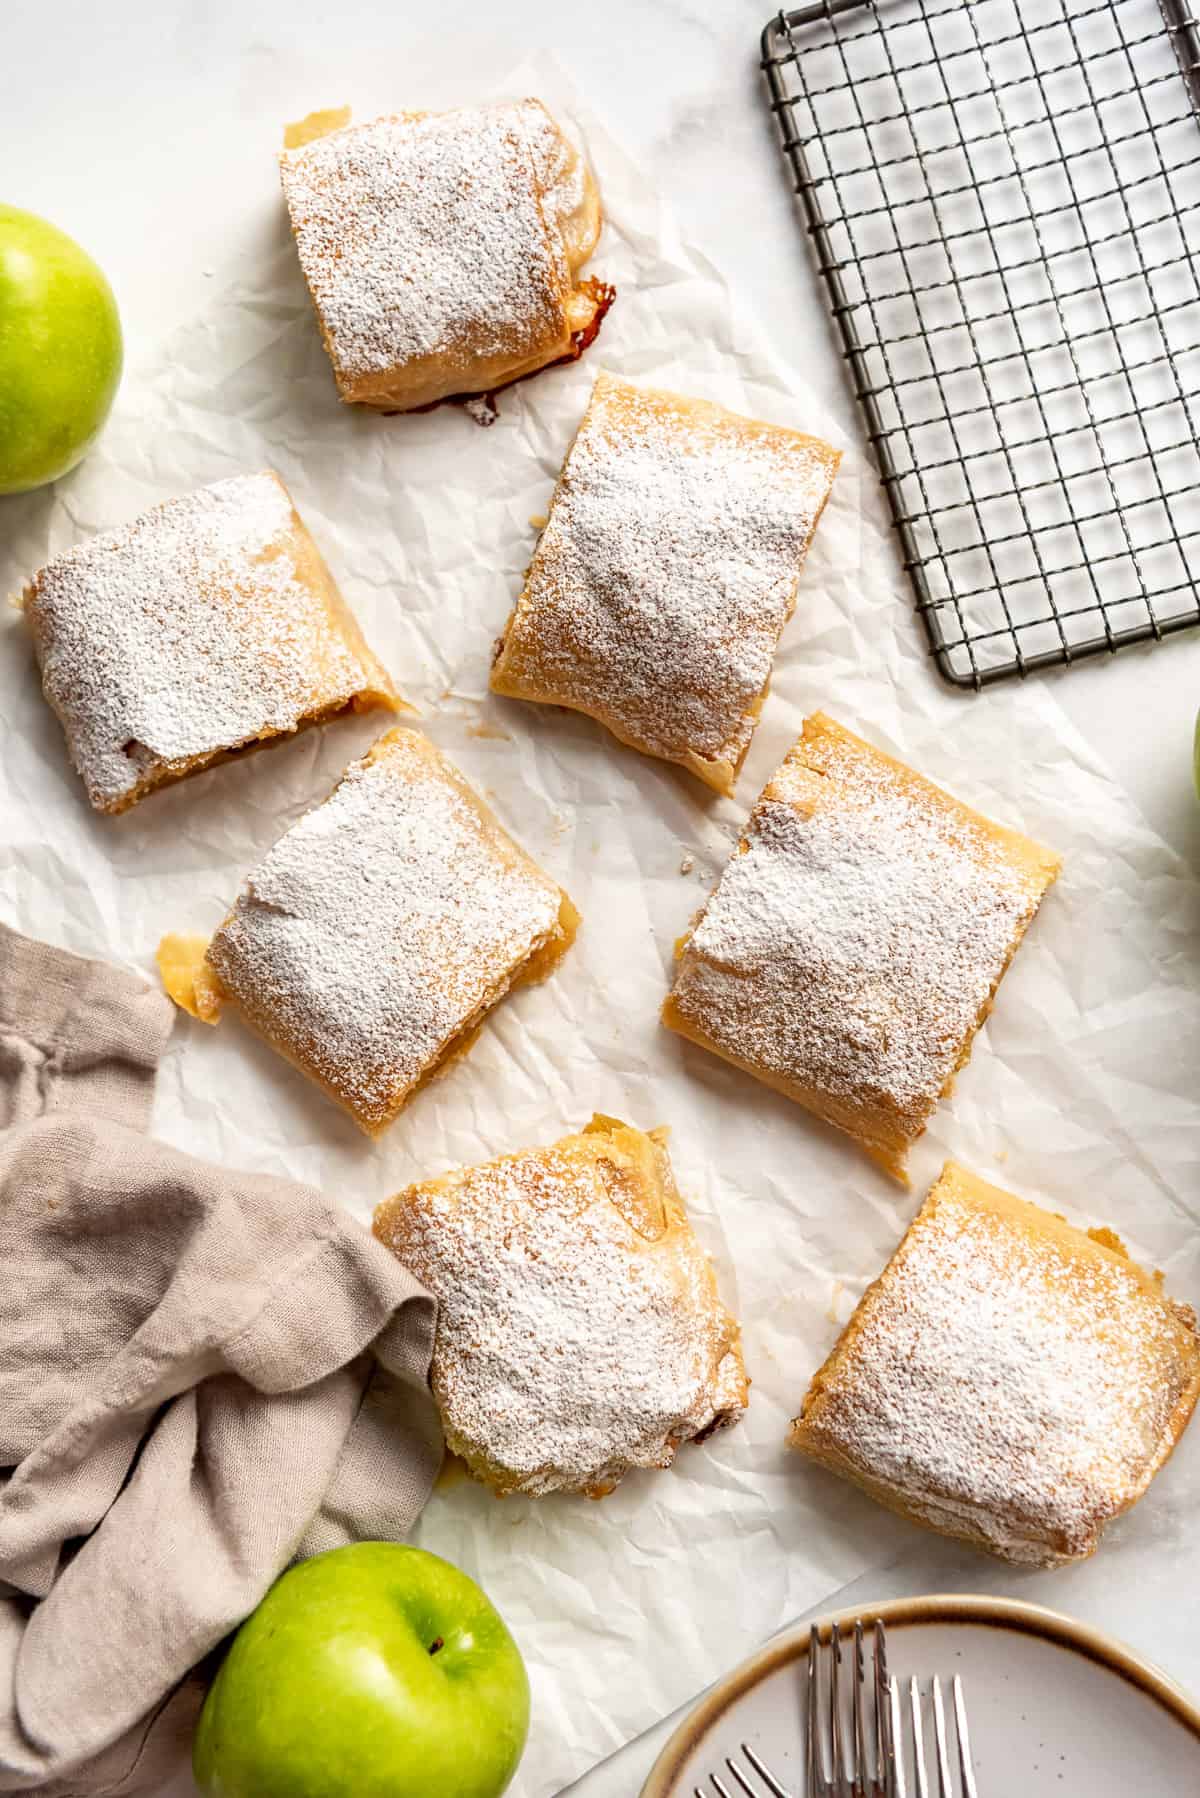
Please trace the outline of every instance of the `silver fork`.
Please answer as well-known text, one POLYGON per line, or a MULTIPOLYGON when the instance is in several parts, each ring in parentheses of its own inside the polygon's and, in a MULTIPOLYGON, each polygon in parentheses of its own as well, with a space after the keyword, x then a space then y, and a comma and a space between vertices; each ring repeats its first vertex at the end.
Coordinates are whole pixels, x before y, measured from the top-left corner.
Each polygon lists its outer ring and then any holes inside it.
MULTIPOLYGON (((806 1798, 892 1798, 888 1778, 891 1721, 884 1626, 878 1620, 871 1626, 874 1641, 869 1674, 863 1622, 855 1621, 852 1632, 854 1675, 851 1697, 851 1741, 846 1741, 841 1702, 843 1643, 838 1625, 830 1630, 829 1673, 822 1679, 823 1644, 818 1626, 811 1627, 807 1677, 806 1716, 806 1798)), ((708 1783, 715 1798, 765 1798, 793 1798, 777 1777, 748 1743, 742 1743, 740 1753, 761 1784, 754 1782, 738 1760, 727 1756, 723 1770, 735 1783, 736 1791, 726 1783, 724 1773, 709 1773, 708 1783)), ((701 1787, 694 1787, 694 1798, 711 1798, 701 1787)))
MULTIPOLYGON (((956 1674, 950 1683, 954 1717, 955 1759, 958 1771, 957 1786, 951 1775, 951 1755, 943 1686, 941 1680, 935 1675, 930 1684, 937 1777, 937 1798, 978 1798, 971 1756, 964 1692, 961 1678, 956 1674)), ((922 1703, 918 1681, 914 1678, 909 1681, 908 1706, 912 1732, 915 1798, 931 1798, 932 1790, 926 1761, 922 1703)), ((900 1705, 897 1683, 892 1680, 889 1691, 893 1741, 900 1741, 899 1711, 900 1705)), ((902 1754, 895 1763, 898 1778, 892 1798, 907 1798, 902 1754)))
POLYGON ((864 1623, 857 1619, 851 1628, 854 1664, 851 1703, 852 1745, 846 1741, 841 1697, 844 1636, 839 1625, 830 1626, 829 1671, 826 1681, 821 1682, 822 1640, 818 1626, 811 1626, 807 1673, 806 1734, 807 1798, 890 1798, 895 1760, 894 1718, 890 1695, 894 1685, 888 1678, 886 1634, 882 1621, 872 1623, 873 1650, 871 1670, 868 1675, 864 1623), (827 1687, 826 1724, 822 1724, 821 1683, 827 1687), (827 1757, 822 1737, 828 1739, 829 1751, 827 1757), (870 1726, 867 1721, 868 1710, 873 1714, 870 1726))
MULTIPOLYGON (((830 1629, 829 1674, 822 1680, 823 1646, 819 1629, 812 1625, 808 1660, 806 1714, 806 1798, 908 1798, 904 1750, 904 1718, 898 1683, 887 1674, 885 1627, 877 1619, 872 1626, 873 1652, 868 1673, 864 1626, 860 1619, 853 1624, 854 1681, 851 1694, 850 1743, 847 1739, 841 1703, 843 1641, 839 1625, 830 1629)), ((943 1687, 936 1676, 930 1686, 939 1798, 978 1798, 971 1758, 962 1680, 956 1675, 951 1685, 958 1784, 951 1777, 951 1753, 943 1687)), ((737 1792, 716 1772, 707 1777, 714 1798, 765 1798, 793 1798, 777 1777, 748 1743, 741 1743, 741 1754, 762 1787, 730 1756, 724 1766, 737 1792)), ((915 1798, 932 1798, 925 1749, 925 1732, 919 1684, 915 1678, 909 1682, 907 1716, 911 1727, 915 1798)), ((698 1785, 693 1798, 711 1798, 698 1785)))
MULTIPOLYGON (((740 1791, 749 1798, 761 1798, 764 1791, 772 1798, 791 1798, 791 1794, 779 1783, 776 1777, 748 1744, 741 1743, 741 1753, 762 1782, 762 1787, 752 1783, 736 1761, 727 1757, 724 1766, 740 1791)), ((719 1798, 737 1798, 719 1774, 711 1773, 708 1777, 712 1792, 719 1798)), ((711 1798, 699 1787, 694 1787, 694 1798, 711 1798)))

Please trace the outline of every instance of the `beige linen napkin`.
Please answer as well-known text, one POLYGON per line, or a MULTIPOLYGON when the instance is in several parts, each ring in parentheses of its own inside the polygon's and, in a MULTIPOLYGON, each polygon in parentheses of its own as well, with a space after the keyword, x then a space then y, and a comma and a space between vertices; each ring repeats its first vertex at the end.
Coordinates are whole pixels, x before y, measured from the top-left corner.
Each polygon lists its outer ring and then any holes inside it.
POLYGON ((435 1315, 433 1300, 367 1232, 314 1190, 212 1167, 146 1137, 156 1066, 173 1024, 171 1002, 133 977, 0 929, 0 1791, 125 1795, 154 1786, 185 1743, 204 1688, 186 1675, 256 1603, 288 1561, 358 1538, 403 1538, 427 1498, 441 1455, 440 1433, 427 1382, 435 1315))

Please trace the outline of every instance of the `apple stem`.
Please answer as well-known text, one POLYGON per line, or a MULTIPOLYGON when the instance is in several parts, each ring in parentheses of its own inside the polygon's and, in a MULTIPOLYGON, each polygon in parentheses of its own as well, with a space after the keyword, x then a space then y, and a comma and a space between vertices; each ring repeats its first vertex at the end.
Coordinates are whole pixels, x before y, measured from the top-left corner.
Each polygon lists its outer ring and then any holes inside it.
POLYGON ((437 1636, 434 1640, 429 1649, 430 1656, 434 1655, 444 1647, 444 1640, 441 1636, 437 1636))

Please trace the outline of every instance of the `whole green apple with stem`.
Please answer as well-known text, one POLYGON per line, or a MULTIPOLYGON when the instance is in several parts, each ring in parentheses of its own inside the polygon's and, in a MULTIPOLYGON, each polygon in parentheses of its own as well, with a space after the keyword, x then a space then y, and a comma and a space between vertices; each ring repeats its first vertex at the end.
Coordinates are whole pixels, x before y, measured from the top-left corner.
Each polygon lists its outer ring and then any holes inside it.
POLYGON ((293 1567, 281 1577, 236 1635, 208 1694, 195 1738, 193 1764, 197 1785, 208 1798, 499 1798, 518 1767, 529 1725, 529 1686, 520 1652, 496 1610, 473 1580, 446 1561, 409 1545, 369 1542, 331 1551, 293 1567))
POLYGON ((30 490, 55 480, 75 466, 88 451, 105 422, 118 387, 122 365, 122 330, 113 294, 101 270, 74 240, 37 215, 0 203, 0 495, 30 490))

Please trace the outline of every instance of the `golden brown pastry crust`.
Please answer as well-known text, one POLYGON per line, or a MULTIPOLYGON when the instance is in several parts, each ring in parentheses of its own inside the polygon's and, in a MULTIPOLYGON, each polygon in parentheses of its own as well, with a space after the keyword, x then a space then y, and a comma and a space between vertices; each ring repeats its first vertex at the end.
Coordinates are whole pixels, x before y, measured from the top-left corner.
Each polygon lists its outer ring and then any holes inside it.
POLYGON ((199 964, 190 939, 165 938, 159 952, 166 990, 187 1010, 211 1023, 223 1002, 234 1002, 251 1025, 375 1136, 388 1127, 416 1091, 470 1049, 488 1015, 510 989, 546 978, 573 941, 580 919, 570 900, 514 843, 460 773, 420 733, 402 728, 389 732, 348 769, 334 792, 283 836, 251 875, 199 964))
POLYGON ((748 1399, 739 1328, 718 1298, 711 1264, 695 1240, 673 1177, 663 1130, 645 1134, 614 1119, 596 1116, 584 1131, 546 1148, 512 1155, 411 1187, 377 1208, 373 1231, 440 1300, 432 1376, 449 1449, 498 1494, 563 1491, 602 1497, 633 1467, 668 1467, 682 1442, 701 1439, 738 1419, 748 1399))
POLYGON ((911 1519, 1018 1563, 1050 1566, 1092 1554, 1107 1523, 1137 1502, 1178 1442, 1200 1395, 1200 1345, 1193 1311, 1163 1298, 1159 1279, 1135 1265, 1109 1230, 1085 1232, 949 1163, 880 1278, 868 1289, 837 1344, 811 1384, 789 1438, 791 1446, 859 1485, 879 1502, 911 1519))
POLYGON ((389 412, 423 409, 447 397, 487 393, 577 352, 610 301, 609 291, 579 275, 600 234, 601 212, 597 186, 585 160, 536 99, 433 113, 410 111, 360 124, 326 125, 318 114, 288 132, 301 140, 280 155, 284 195, 302 266, 342 400, 389 412))
POLYGON ((999 983, 1061 862, 1052 852, 980 815, 819 712, 806 720, 802 735, 753 808, 745 834, 706 906, 679 947, 675 983, 661 1013, 667 1026, 743 1069, 853 1137, 896 1178, 906 1184, 905 1156, 969 1056, 974 1035, 992 1008, 999 983))
POLYGON ((794 609, 799 574, 841 458, 838 452, 814 437, 737 415, 711 403, 638 386, 602 373, 562 470, 525 584, 496 650, 490 685, 499 694, 583 711, 635 749, 681 764, 716 791, 731 792, 761 711, 780 634, 794 609))
POLYGON ((20 601, 35 644, 47 699, 61 721, 70 753, 95 810, 120 814, 158 788, 352 711, 372 709, 407 710, 365 639, 277 474, 268 472, 222 481, 175 499, 76 547, 35 574, 20 601))

